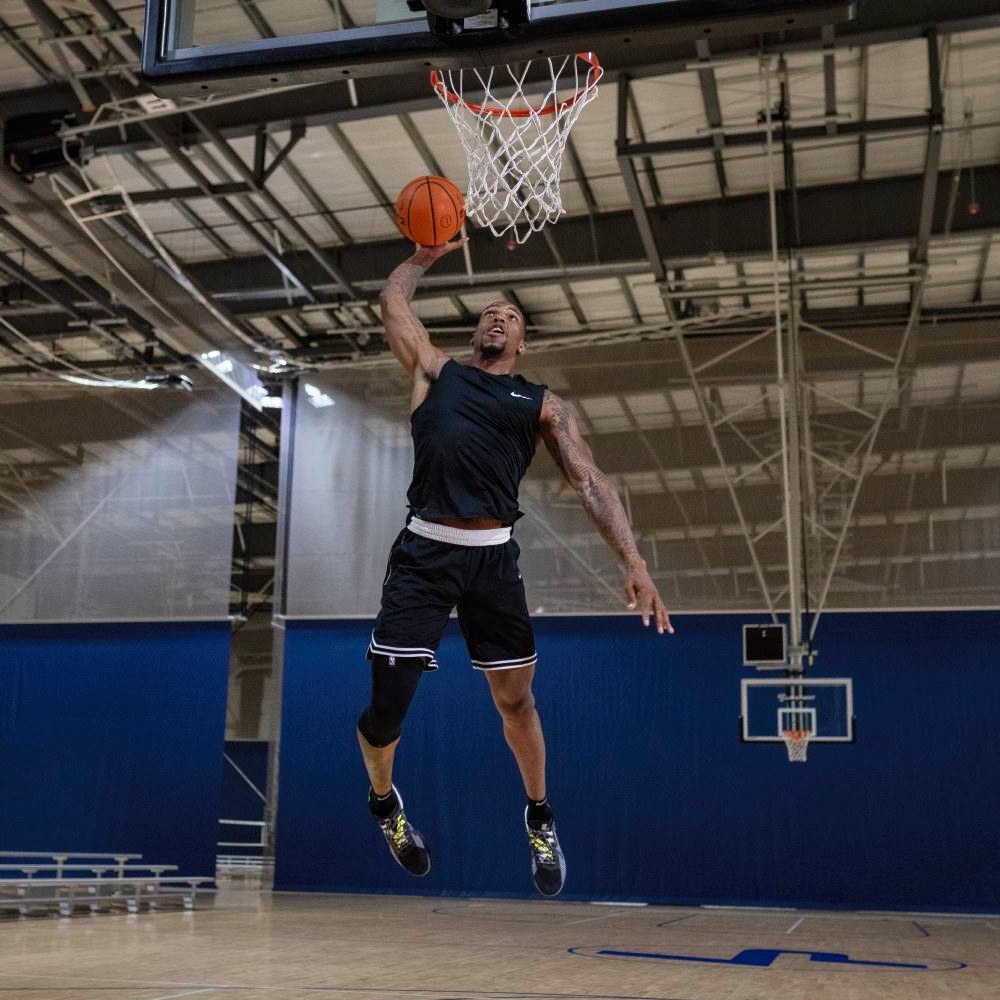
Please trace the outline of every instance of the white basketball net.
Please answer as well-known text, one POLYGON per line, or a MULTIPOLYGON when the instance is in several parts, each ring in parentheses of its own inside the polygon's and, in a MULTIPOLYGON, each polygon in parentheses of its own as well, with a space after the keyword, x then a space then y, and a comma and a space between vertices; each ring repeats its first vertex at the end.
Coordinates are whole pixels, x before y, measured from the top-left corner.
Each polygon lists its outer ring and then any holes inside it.
POLYGON ((597 83, 604 73, 594 53, 580 53, 559 59, 547 58, 520 64, 468 70, 434 71, 430 79, 457 129, 467 159, 468 187, 466 194, 466 215, 498 237, 508 233, 519 244, 547 223, 554 222, 564 212, 560 191, 561 162, 569 133, 585 106, 597 96, 597 83), (544 81, 530 81, 530 67, 545 62, 549 69, 549 79, 544 97, 529 99, 524 90, 546 85, 544 81))
POLYGON ((805 762, 807 758, 807 753, 810 736, 809 732, 804 730, 791 730, 782 732, 782 737, 785 743, 789 762, 805 762))

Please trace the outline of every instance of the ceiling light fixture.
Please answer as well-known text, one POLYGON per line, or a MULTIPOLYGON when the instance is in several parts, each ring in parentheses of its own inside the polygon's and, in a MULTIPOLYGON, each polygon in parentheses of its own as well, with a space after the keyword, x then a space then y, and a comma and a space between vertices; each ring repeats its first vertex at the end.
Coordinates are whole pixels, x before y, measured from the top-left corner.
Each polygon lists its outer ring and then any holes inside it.
POLYGON ((331 407, 335 405, 335 401, 331 397, 315 386, 304 382, 303 386, 307 397, 308 402, 314 407, 319 408, 331 407))

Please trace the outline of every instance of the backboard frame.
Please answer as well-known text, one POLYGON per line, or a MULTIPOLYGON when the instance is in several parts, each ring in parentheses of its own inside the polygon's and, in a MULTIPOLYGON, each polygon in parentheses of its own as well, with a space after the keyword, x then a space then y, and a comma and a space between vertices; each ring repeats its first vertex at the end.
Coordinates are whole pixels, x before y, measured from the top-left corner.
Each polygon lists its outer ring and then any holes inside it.
POLYGON ((160 96, 195 97, 423 70, 495 65, 547 55, 558 56, 594 49, 605 66, 627 65, 639 51, 650 53, 660 44, 721 35, 739 35, 813 27, 848 20, 853 15, 857 0, 575 0, 533 7, 529 23, 514 31, 492 32, 469 31, 447 40, 430 32, 424 19, 282 37, 199 46, 190 43, 194 0, 147 0, 141 59, 140 77, 160 96))
MULTIPOLYGON (((845 720, 846 732, 842 735, 817 734, 810 736, 809 743, 854 743, 856 739, 853 688, 853 680, 849 677, 835 677, 807 678, 801 674, 779 678, 771 677, 750 677, 741 679, 740 702, 740 740, 744 743, 784 743, 776 723, 774 735, 750 735, 750 723, 749 688, 791 688, 800 687, 804 689, 841 687, 845 692, 845 720)), ((776 717, 781 705, 776 696, 776 717)))

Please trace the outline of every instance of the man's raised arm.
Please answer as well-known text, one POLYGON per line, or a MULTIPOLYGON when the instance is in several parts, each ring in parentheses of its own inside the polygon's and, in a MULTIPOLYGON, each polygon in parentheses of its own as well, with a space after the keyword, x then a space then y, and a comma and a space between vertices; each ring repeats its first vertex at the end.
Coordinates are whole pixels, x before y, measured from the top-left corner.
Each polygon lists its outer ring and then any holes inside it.
POLYGON ((428 378, 436 378, 448 355, 432 345, 427 331, 410 307, 418 281, 429 267, 445 254, 462 246, 465 240, 458 240, 436 247, 418 247, 413 255, 394 269, 382 290, 379 300, 385 335, 392 352, 412 377, 418 369, 428 378))
POLYGON ((578 494, 585 509, 610 547, 621 559, 626 571, 625 590, 628 608, 638 608, 644 625, 652 619, 659 633, 674 631, 667 611, 634 541, 626 512, 613 485, 595 464, 589 447, 582 437, 575 419, 564 402, 546 389, 541 414, 541 432, 547 448, 566 479, 578 494))

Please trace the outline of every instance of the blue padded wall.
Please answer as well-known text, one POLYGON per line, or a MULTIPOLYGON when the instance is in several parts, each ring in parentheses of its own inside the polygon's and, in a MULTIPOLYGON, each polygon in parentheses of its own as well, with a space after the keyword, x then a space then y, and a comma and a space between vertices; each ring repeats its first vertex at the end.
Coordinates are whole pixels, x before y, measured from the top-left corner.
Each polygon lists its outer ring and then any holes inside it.
MULTIPOLYGON (((741 627, 752 615, 677 615, 677 636, 659 638, 628 617, 540 618, 535 623, 540 660, 535 690, 548 741, 550 791, 569 865, 566 898, 876 908, 995 911, 1000 905, 1000 785, 982 741, 1000 719, 1000 672, 989 644, 1000 632, 1000 612, 828 614, 823 617, 815 676, 853 676, 858 738, 856 744, 812 746, 807 765, 788 764, 783 745, 743 745, 738 740, 739 679, 754 672, 741 667, 741 627)), ((286 638, 275 888, 497 896, 532 896, 522 826, 523 792, 482 677, 472 671, 454 621, 441 645, 439 672, 425 675, 404 729, 395 775, 411 818, 428 837, 434 869, 426 879, 412 880, 392 862, 365 805, 367 785, 353 729, 369 693, 364 655, 370 621, 288 622, 286 638)))
POLYGON ((182 874, 213 875, 217 839, 230 636, 229 622, 15 626, 0 627, 0 828, 0 846, 6 850, 106 852, 137 852, 150 862, 177 863, 182 874))

